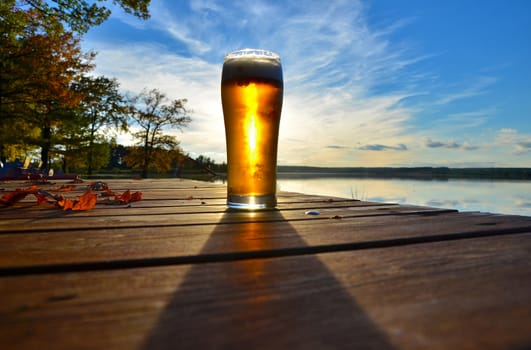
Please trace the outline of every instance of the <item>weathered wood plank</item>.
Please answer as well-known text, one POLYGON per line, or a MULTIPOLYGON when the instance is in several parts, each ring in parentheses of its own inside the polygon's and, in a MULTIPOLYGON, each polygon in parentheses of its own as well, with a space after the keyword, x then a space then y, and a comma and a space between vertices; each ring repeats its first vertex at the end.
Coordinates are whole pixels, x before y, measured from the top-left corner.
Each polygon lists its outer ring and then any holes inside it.
MULTIPOLYGON (((65 212, 56 207, 50 206, 38 206, 34 204, 18 207, 5 208, 0 211, 0 219, 5 220, 30 220, 42 218, 65 217, 99 217, 103 216, 142 215, 185 214, 216 212, 225 212, 227 208, 225 198, 216 200, 193 198, 194 199, 172 200, 144 200, 127 204, 111 204, 107 205, 103 204, 97 204, 94 209, 87 211, 72 212, 68 211, 65 212)), ((359 201, 355 200, 323 198, 314 199, 303 196, 299 196, 292 199, 279 202, 277 209, 282 210, 316 209, 329 208, 359 208, 393 206, 397 206, 397 204, 389 203, 382 203, 359 201)), ((12 221, 8 222, 0 222, 0 233, 2 226, 11 226, 12 221)))
MULTIPOLYGON (((0 234, 0 274, 24 273, 24 269, 17 271, 17 267, 84 262, 103 262, 99 268, 121 267, 116 263, 122 260, 139 260, 124 264, 133 266, 166 263, 182 263, 190 261, 212 260, 212 257, 199 257, 206 242, 210 242, 210 253, 221 255, 213 258, 223 259, 260 253, 261 249, 276 250, 280 252, 266 252, 270 255, 305 254, 309 252, 356 249, 449 239, 461 239, 479 236, 514 234, 531 231, 531 217, 442 212, 425 215, 416 211, 412 215, 394 209, 387 217, 381 214, 345 217, 336 220, 333 216, 307 216, 302 211, 288 220, 285 212, 239 213, 226 213, 219 216, 217 222, 212 224, 191 224, 175 226, 113 228, 109 227, 88 229, 9 234, 0 234), (239 244, 233 246, 234 236, 239 237, 239 244), (275 241, 274 247, 265 243, 275 241), (170 258, 161 262, 160 258, 170 258)), ((59 265, 58 270, 64 269, 59 265)))
POLYGON ((153 188, 157 188, 178 189, 195 187, 199 188, 204 187, 219 187, 224 185, 205 181, 201 181, 189 179, 182 179, 176 178, 172 179, 168 178, 161 178, 159 179, 120 179, 84 180, 80 183, 76 183, 71 180, 56 180, 49 182, 42 182, 36 183, 29 181, 4 181, 0 182, 0 191, 6 191, 18 188, 23 188, 35 185, 44 189, 59 187, 63 185, 74 185, 78 188, 85 188, 94 183, 107 183, 111 189, 130 189, 153 188))
MULTIPOLYGON (((70 211, 52 210, 40 212, 39 215, 27 216, 17 214, 13 217, 0 221, 0 233, 33 232, 41 232, 61 228, 74 230, 84 228, 90 228, 94 229, 110 227, 153 227, 183 225, 210 224, 218 223, 222 216, 227 213, 224 207, 194 207, 188 210, 182 210, 178 208, 163 210, 159 208, 150 210, 147 208, 139 210, 128 208, 124 208, 120 211, 116 210, 107 210, 101 207, 88 211, 70 211)), ((425 207, 407 206, 384 206, 376 204, 352 201, 352 205, 345 204, 329 206, 323 203, 307 203, 289 208, 294 210, 267 211, 250 213, 231 213, 231 217, 236 221, 248 221, 248 217, 259 218, 263 221, 278 221, 278 212, 282 212, 283 217, 287 220, 295 219, 305 215, 306 209, 319 209, 320 215, 313 216, 314 220, 327 215, 337 215, 348 217, 397 214, 404 213, 440 212, 444 210, 425 207)))
MULTIPOLYGON (((56 349, 67 349, 240 348, 269 349, 273 348, 454 349, 523 349, 531 347, 531 266, 529 258, 531 234, 515 236, 495 237, 457 241, 336 253, 164 267, 49 275, 0 277, 0 343, 4 349, 32 349, 46 346, 56 349)), ((233 244, 240 244, 235 234, 233 244)), ((210 245, 206 244, 203 249, 208 252, 210 245)))

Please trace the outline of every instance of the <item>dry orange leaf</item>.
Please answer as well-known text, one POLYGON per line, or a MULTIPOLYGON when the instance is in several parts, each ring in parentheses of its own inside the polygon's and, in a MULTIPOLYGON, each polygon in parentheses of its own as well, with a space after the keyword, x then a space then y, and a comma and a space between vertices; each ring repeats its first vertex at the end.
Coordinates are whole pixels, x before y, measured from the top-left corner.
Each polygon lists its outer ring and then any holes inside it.
POLYGON ((48 204, 52 204, 56 203, 58 197, 56 197, 50 194, 49 192, 39 190, 34 193, 33 193, 37 200, 37 204, 40 205, 48 204), (48 197, 52 198, 55 201, 51 201, 48 197))
POLYGON ((62 208, 62 209, 66 211, 67 210, 72 208, 74 204, 74 201, 72 200, 63 198, 57 202, 57 205, 62 208))
POLYGON ((9 192, 3 195, 0 199, 0 203, 5 205, 7 206, 11 206, 22 200, 29 194, 30 194, 34 193, 40 189, 36 186, 31 186, 24 189, 17 188, 15 191, 9 192))
POLYGON ((115 200, 118 201, 122 202, 126 204, 132 201, 140 201, 142 196, 141 192, 136 191, 138 192, 131 193, 130 190, 128 190, 126 191, 120 195, 115 196, 115 200))
MULTIPOLYGON (((90 189, 82 195, 77 197, 75 200, 69 199, 61 195, 55 195, 47 191, 42 190, 36 186, 31 186, 23 189, 19 189, 5 194, 0 198, 0 204, 11 206, 24 199, 28 194, 32 194, 36 197, 38 205, 49 204, 55 204, 64 210, 71 210, 78 211, 91 210, 97 203, 98 194, 92 192, 92 189, 90 189)), ((115 202, 121 204, 126 204, 133 201, 140 201, 142 198, 142 192, 138 192, 131 193, 130 189, 119 195, 111 191, 105 183, 96 183, 96 187, 100 188, 106 196, 115 196, 115 202)), ((75 185, 64 186, 54 191, 68 192, 75 188, 75 185)))
POLYGON ((86 193, 79 197, 78 196, 79 199, 72 209, 73 210, 88 210, 92 209, 95 205, 97 201, 97 194, 92 193, 91 191, 87 191, 86 193))
POLYGON ((69 209, 75 211, 80 211, 91 210, 95 205, 97 201, 97 194, 93 193, 89 190, 81 196, 79 196, 77 200, 64 199, 58 200, 57 204, 64 210, 68 210, 69 209))
POLYGON ((103 196, 116 196, 116 193, 109 189, 106 189, 104 193, 103 191, 101 194, 103 196))
POLYGON ((29 193, 29 192, 17 189, 16 191, 10 192, 3 195, 0 199, 0 203, 9 206, 13 205, 18 202, 25 198, 29 193))

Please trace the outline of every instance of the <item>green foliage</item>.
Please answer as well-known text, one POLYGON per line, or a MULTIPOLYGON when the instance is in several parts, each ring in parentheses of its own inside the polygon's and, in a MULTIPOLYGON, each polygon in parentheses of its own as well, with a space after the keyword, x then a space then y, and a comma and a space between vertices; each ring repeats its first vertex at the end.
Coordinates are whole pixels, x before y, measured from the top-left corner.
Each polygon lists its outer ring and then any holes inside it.
POLYGON ((114 79, 110 79, 103 76, 96 77, 86 76, 82 76, 79 80, 74 83, 73 89, 83 96, 78 109, 78 112, 82 118, 86 127, 81 130, 88 141, 87 152, 87 171, 88 175, 92 175, 93 170, 101 168, 104 165, 97 161, 96 146, 97 139, 102 137, 111 128, 127 131, 128 127, 127 123, 126 106, 123 98, 119 91, 119 83, 114 79))
MULTIPOLYGON (((111 11, 106 7, 99 4, 103 0, 99 0, 96 3, 83 0, 54 0, 50 1, 42 0, 27 0, 23 1, 17 1, 18 5, 27 4, 37 11, 42 15, 46 22, 55 23, 60 22, 67 26, 72 32, 85 33, 92 27, 100 24, 106 20, 110 15, 111 11)), ((125 12, 130 13, 140 18, 145 19, 149 18, 149 12, 148 7, 151 0, 113 0, 113 3, 118 4, 125 12)))
MULTIPOLYGON (((90 28, 103 22, 110 15, 110 10, 103 3, 111 1, 61 0, 2 0, 0 6, 0 156, 2 161, 39 148, 44 167, 58 157, 62 159, 63 167, 87 167, 90 171, 106 164, 102 159, 106 156, 108 161, 108 142, 103 135, 111 128, 127 129, 127 122, 123 112, 123 99, 118 92, 118 84, 115 80, 102 77, 91 78, 86 75, 93 67, 94 52, 82 53, 80 46, 80 36, 90 28)), ((117 4, 128 13, 144 19, 149 17, 148 6, 151 0, 113 0, 111 4, 117 4)))

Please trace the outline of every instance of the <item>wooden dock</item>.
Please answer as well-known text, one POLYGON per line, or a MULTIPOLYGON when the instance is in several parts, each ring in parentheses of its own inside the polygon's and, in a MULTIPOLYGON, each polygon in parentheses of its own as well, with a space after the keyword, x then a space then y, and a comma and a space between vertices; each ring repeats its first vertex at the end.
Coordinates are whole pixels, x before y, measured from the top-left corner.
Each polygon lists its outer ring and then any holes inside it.
MULTIPOLYGON (((278 211, 240 212, 225 209, 225 186, 188 180, 166 179, 162 180, 105 180, 113 192, 142 191, 142 200, 122 205, 98 203, 91 211, 65 211, 49 206, 38 206, 31 196, 11 207, 0 207, 0 349, 395 349, 531 349, 531 217, 502 215, 380 203, 280 192, 278 211)), ((0 183, 0 195, 22 185, 18 183, 0 183)), ((80 195, 87 189, 88 181, 77 186, 68 196, 80 195)))

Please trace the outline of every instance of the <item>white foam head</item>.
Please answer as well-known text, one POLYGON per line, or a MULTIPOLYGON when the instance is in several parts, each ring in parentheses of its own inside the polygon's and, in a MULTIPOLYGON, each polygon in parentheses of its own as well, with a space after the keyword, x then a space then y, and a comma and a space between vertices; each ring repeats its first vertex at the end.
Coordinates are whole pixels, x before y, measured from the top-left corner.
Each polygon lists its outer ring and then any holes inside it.
POLYGON ((282 81, 282 69, 279 55, 269 50, 257 49, 243 49, 230 52, 225 57, 222 76, 222 81, 244 78, 261 78, 272 79, 282 81))

